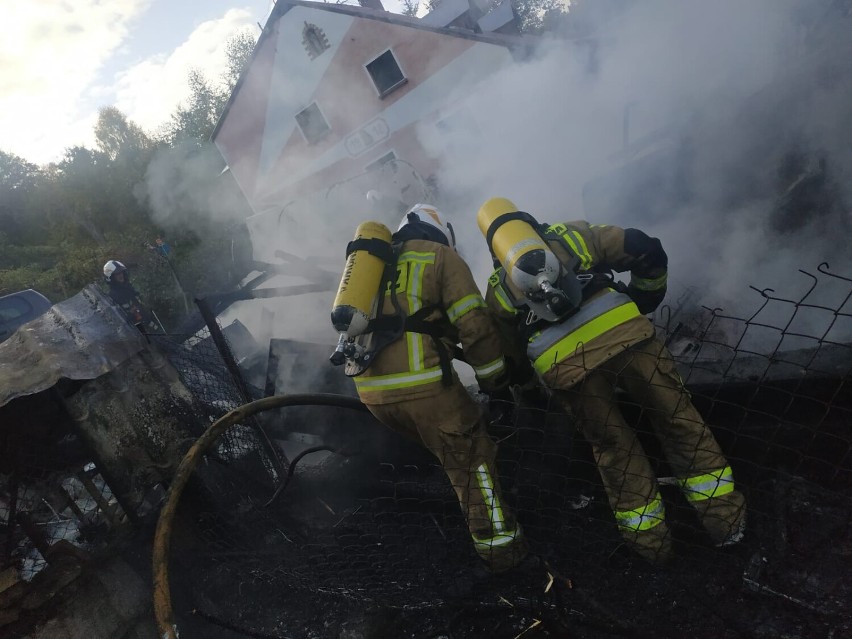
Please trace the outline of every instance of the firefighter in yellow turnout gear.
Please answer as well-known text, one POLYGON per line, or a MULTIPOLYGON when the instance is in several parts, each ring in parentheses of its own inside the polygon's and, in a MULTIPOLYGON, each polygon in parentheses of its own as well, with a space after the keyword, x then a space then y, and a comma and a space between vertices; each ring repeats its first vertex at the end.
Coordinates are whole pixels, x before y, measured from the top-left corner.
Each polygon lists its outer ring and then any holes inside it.
POLYGON ((654 562, 665 562, 672 555, 671 540, 656 477, 633 428, 627 424, 616 403, 616 388, 623 389, 647 414, 686 499, 696 510, 703 526, 718 546, 736 543, 744 535, 745 499, 735 486, 732 471, 716 440, 693 405, 666 347, 656 339, 653 324, 643 315, 655 311, 666 293, 667 257, 659 240, 638 230, 578 221, 543 226, 504 197, 490 199, 482 206, 477 219, 498 267, 491 277, 485 299, 506 342, 506 353, 511 365, 530 365, 556 400, 573 413, 591 447, 618 527, 624 539, 642 556, 654 562), (629 286, 613 282, 612 271, 631 273, 629 286), (559 267, 550 266, 556 256, 559 267))
POLYGON ((496 446, 487 433, 483 411, 467 392, 451 366, 452 352, 461 343, 464 359, 472 366, 481 389, 487 393, 506 387, 508 380, 499 337, 466 262, 455 252, 455 238, 450 225, 443 222, 442 215, 431 205, 417 204, 406 214, 393 238, 395 274, 385 280, 380 310, 387 317, 401 316, 404 323, 396 338, 376 352, 366 369, 349 368, 353 361, 347 361, 347 374, 353 374, 358 396, 381 423, 420 442, 439 459, 456 493, 478 553, 492 572, 501 572, 517 565, 526 555, 527 545, 513 513, 503 498, 496 473, 496 446))

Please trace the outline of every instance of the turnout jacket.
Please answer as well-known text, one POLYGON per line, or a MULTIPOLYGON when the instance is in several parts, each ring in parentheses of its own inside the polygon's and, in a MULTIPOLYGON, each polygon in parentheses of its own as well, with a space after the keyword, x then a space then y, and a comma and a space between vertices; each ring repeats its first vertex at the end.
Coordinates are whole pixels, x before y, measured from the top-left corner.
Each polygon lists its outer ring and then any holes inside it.
MULTIPOLYGON (((437 329, 440 338, 420 332, 406 331, 397 339, 382 349, 368 369, 354 378, 359 397, 366 404, 387 404, 437 395, 445 388, 439 347, 452 357, 452 347, 461 344, 465 360, 473 369, 482 390, 495 389, 506 383, 506 368, 499 337, 481 294, 466 263, 453 249, 436 242, 420 239, 413 239, 403 242, 398 254, 396 280, 389 285, 384 297, 383 312, 390 315, 395 311, 391 294, 395 295, 404 315, 409 317, 425 308, 432 309, 423 319, 437 329)), ((458 383, 458 379, 450 364, 451 383, 458 383)))
POLYGON ((576 312, 557 322, 533 321, 528 308, 523 306, 524 297, 504 275, 500 266, 490 278, 485 300, 503 338, 510 368, 530 375, 529 364, 549 388, 567 388, 579 382, 590 371, 625 349, 654 336, 654 325, 642 314, 652 312, 665 296, 667 277, 667 257, 659 241, 638 230, 606 225, 592 225, 585 221, 573 221, 541 227, 547 244, 564 265, 570 262, 572 255, 579 259, 579 272, 591 278, 584 291, 582 303, 576 312), (626 287, 611 280, 611 271, 621 272, 630 271, 630 284, 626 287))
POLYGON ((109 282, 109 294, 112 299, 126 314, 133 324, 140 325, 150 319, 146 317, 149 313, 140 300, 139 294, 129 281, 121 282, 109 282))

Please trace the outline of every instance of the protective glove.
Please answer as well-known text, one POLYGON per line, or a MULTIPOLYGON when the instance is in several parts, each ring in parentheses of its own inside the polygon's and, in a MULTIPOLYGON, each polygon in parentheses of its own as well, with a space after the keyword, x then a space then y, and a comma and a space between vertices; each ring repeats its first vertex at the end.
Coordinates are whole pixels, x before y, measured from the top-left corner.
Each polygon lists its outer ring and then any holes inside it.
POLYGON ((525 407, 546 410, 549 403, 549 392, 544 386, 540 384, 537 378, 534 378, 523 385, 517 384, 510 387, 511 393, 516 407, 525 407))
POLYGON ((655 311, 662 302, 665 296, 666 290, 665 288, 653 291, 642 290, 630 284, 627 288, 627 293, 637 306, 641 314, 646 315, 655 311))
POLYGON ((514 417, 515 405, 513 395, 509 386, 505 384, 502 388, 496 389, 481 390, 488 398, 488 409, 489 423, 500 425, 510 425, 514 423, 514 417))

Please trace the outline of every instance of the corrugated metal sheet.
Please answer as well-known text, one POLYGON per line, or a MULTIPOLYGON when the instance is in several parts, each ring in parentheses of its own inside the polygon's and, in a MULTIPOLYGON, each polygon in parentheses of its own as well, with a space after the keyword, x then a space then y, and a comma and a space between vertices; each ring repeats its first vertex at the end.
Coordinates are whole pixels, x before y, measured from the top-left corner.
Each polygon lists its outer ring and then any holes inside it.
POLYGON ((100 469, 125 511, 131 514, 139 509, 148 490, 157 483, 170 481, 179 463, 192 441, 204 430, 206 413, 181 381, 177 372, 164 355, 152 347, 128 358, 107 373, 82 385, 78 392, 63 400, 69 416, 76 422, 78 434, 93 453, 100 469))
POLYGON ((54 305, 45 315, 22 326, 12 337, 0 344, 0 407, 18 397, 37 393, 53 386, 59 379, 87 380, 96 378, 112 370, 146 347, 146 339, 121 313, 95 285, 89 285, 73 297, 54 305))

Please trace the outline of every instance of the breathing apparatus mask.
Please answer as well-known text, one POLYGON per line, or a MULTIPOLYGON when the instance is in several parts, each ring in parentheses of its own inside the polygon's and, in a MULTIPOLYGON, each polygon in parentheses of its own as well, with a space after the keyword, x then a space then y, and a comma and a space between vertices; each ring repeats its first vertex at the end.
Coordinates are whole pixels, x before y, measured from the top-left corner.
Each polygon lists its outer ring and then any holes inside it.
MULTIPOLYGON (((582 302, 583 288, 592 275, 579 273, 579 259, 574 255, 569 262, 561 261, 550 249, 541 234, 539 224, 530 214, 519 211, 512 202, 504 198, 492 198, 483 204, 477 215, 478 226, 485 237, 495 263, 503 267, 503 276, 523 295, 523 299, 514 300, 516 306, 528 306, 530 311, 527 324, 540 319, 553 322, 564 318, 577 310, 582 302)), ((509 293, 512 287, 505 287, 509 293)))

